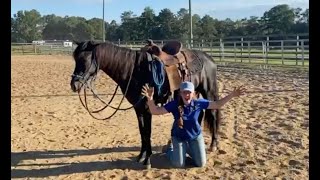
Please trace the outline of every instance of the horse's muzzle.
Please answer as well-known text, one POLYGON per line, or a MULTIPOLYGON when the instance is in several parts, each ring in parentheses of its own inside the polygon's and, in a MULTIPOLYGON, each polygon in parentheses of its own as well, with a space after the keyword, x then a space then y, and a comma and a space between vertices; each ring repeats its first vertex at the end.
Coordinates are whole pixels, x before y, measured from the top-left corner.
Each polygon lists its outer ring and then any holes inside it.
POLYGON ((77 80, 74 78, 72 78, 70 85, 73 92, 77 92, 79 90, 80 86, 81 82, 80 84, 79 80, 77 80))

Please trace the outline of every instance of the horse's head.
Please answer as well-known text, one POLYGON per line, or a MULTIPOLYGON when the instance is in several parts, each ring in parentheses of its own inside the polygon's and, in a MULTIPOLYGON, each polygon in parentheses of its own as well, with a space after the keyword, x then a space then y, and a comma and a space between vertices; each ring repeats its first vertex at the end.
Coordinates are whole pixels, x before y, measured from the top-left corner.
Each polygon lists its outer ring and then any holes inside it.
POLYGON ((86 41, 84 42, 76 42, 74 43, 78 45, 77 46, 73 53, 73 57, 75 61, 75 68, 72 77, 70 85, 71 85, 71 89, 75 92, 79 90, 81 88, 81 84, 84 84, 93 77, 95 76, 98 70, 98 65, 96 61, 93 61, 92 54, 92 52, 97 45, 100 45, 90 41, 86 41))

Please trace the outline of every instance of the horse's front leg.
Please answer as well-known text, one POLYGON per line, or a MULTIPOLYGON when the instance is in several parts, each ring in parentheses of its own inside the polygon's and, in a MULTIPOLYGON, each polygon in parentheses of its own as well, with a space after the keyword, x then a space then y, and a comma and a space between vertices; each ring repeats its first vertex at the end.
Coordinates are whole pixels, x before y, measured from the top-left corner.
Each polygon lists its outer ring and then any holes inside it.
POLYGON ((138 117, 139 128, 141 139, 141 148, 140 153, 137 158, 138 163, 143 161, 143 165, 147 166, 145 167, 147 168, 151 168, 151 164, 150 157, 152 155, 151 142, 151 121, 152 115, 146 110, 140 110, 136 109, 137 119, 138 117))

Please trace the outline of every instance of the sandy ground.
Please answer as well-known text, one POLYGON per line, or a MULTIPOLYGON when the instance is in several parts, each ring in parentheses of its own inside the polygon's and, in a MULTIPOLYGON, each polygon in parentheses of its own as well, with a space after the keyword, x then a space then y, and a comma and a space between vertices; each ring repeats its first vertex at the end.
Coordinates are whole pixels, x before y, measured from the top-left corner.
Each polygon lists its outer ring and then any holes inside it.
MULTIPOLYGON (((299 180, 308 179, 309 159, 309 114, 309 95, 308 87, 310 82, 306 79, 295 79, 278 76, 251 75, 232 72, 218 72, 219 85, 222 91, 230 90, 235 85, 246 85, 249 91, 263 90, 267 91, 287 89, 306 89, 305 91, 264 93, 250 93, 227 104, 223 110, 223 124, 221 129, 220 150, 215 152, 208 152, 207 159, 207 165, 203 168, 196 168, 176 169, 170 167, 165 157, 161 152, 161 148, 166 142, 170 135, 170 129, 172 121, 171 115, 159 116, 154 116, 152 127, 152 142, 154 154, 151 159, 152 169, 146 171, 141 164, 134 161, 140 150, 140 137, 137 120, 133 110, 119 112, 111 119, 107 121, 94 120, 81 105, 77 95, 71 91, 69 83, 74 67, 74 62, 70 56, 12 56, 11 109, 11 142, 12 154, 11 166, 13 179, 150 179, 295 179, 299 180)), ((114 92, 115 84, 101 73, 98 78, 97 89, 99 93, 109 94, 114 92)), ((97 108, 103 106, 99 102, 90 97, 89 106, 97 108)), ((108 109, 99 117, 105 117, 114 111, 108 109)), ((210 138, 209 133, 205 132, 205 141, 209 144, 210 138)), ((122 96, 117 96, 112 105, 117 105, 122 96)), ((107 101, 112 95, 101 96, 107 101)), ((126 101, 121 107, 129 107, 126 101)))

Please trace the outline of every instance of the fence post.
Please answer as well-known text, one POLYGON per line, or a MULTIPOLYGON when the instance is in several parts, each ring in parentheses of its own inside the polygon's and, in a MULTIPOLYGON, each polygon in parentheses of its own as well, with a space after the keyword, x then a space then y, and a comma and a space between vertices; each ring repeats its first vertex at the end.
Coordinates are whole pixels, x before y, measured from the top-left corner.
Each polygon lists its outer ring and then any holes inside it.
POLYGON ((119 47, 121 42, 119 38, 118 40, 118 45, 119 47))
POLYGON ((220 62, 222 58, 220 57, 222 56, 221 53, 221 41, 222 41, 220 37, 219 42, 219 56, 220 62))
POLYGON ((248 42, 248 46, 249 54, 248 59, 249 57, 249 63, 251 63, 251 45, 249 44, 251 44, 249 40, 248 42))
POLYGON ((299 36, 297 36, 296 49, 295 48, 296 61, 296 65, 298 65, 298 58, 299 44, 299 36))
POLYGON ((297 50, 298 52, 299 50, 299 35, 298 34, 296 38, 297 40, 297 44, 296 42, 297 50))
POLYGON ((268 64, 268 58, 269 44, 269 36, 266 44, 265 52, 266 58, 266 64, 268 64))
POLYGON ((213 56, 213 46, 212 48, 213 44, 212 46, 212 41, 210 41, 210 55, 213 56))
POLYGON ((22 43, 22 54, 24 54, 24 45, 22 43))
POLYGON ((262 50, 263 60, 265 64, 266 62, 266 55, 265 57, 266 53, 265 41, 262 41, 262 50))
POLYGON ((222 53, 222 58, 224 61, 224 43, 221 38, 220 44, 222 53))
POLYGON ((236 63, 236 56, 237 52, 236 51, 236 42, 234 42, 234 59, 236 63))
POLYGON ((202 38, 201 43, 201 49, 203 52, 203 46, 204 40, 202 38))
POLYGON ((266 52, 269 51, 269 36, 267 36, 267 41, 266 45, 267 49, 266 52))
POLYGON ((281 54, 282 58, 281 56, 282 60, 282 65, 284 65, 284 42, 285 41, 281 40, 281 54))
POLYGON ((240 61, 242 64, 242 60, 243 50, 243 37, 241 37, 241 61, 240 61))
POLYGON ((53 53, 53 46, 51 44, 50 49, 50 55, 54 54, 53 53))
POLYGON ((35 54, 37 53, 36 48, 36 44, 33 44, 34 55, 35 54))
POLYGON ((304 66, 304 42, 302 39, 301 44, 302 58, 302 66, 304 66))

